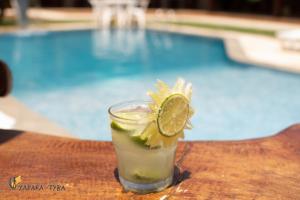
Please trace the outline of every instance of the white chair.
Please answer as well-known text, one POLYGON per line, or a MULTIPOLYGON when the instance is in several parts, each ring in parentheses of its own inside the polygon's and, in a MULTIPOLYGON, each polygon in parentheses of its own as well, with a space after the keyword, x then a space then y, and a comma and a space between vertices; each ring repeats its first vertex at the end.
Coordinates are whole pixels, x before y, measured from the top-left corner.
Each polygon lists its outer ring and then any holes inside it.
POLYGON ((121 5, 117 5, 119 4, 115 5, 115 15, 116 23, 117 27, 125 27, 129 24, 128 21, 128 16, 126 10, 126 5, 120 4, 121 5))
POLYGON ((129 13, 130 22, 132 22, 134 19, 137 23, 137 24, 140 28, 144 28, 146 23, 146 16, 145 14, 149 4, 149 0, 133 0, 133 6, 128 9, 129 13))
POLYGON ((118 27, 125 27, 131 25, 132 21, 135 20, 140 28, 145 26, 145 11, 149 4, 149 0, 88 0, 92 6, 93 11, 93 15, 97 24, 105 28, 109 28, 114 18, 118 27))
POLYGON ((113 11, 111 7, 106 3, 108 3, 107 0, 89 0, 89 2, 92 6, 93 16, 97 26, 100 26, 106 28, 110 27, 113 17, 113 11))

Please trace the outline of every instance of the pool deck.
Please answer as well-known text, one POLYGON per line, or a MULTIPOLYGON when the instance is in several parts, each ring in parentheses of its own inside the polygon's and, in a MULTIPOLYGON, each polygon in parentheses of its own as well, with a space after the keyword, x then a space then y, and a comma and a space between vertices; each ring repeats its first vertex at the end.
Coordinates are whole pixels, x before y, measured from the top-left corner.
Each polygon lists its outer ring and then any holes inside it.
POLYGON ((236 32, 208 30, 204 29, 189 27, 183 27, 176 25, 169 25, 153 24, 148 26, 148 28, 156 30, 166 31, 180 33, 203 36, 210 37, 219 38, 223 39, 226 49, 227 55, 232 59, 239 62, 244 63, 253 64, 257 65, 261 67, 265 67, 282 71, 286 71, 296 73, 300 73, 300 52, 283 50, 280 45, 280 42, 275 38, 257 35, 236 33, 236 32))
POLYGON ((258 139, 239 141, 216 142, 204 141, 179 143, 176 156, 176 165, 173 184, 162 192, 140 195, 123 191, 117 177, 117 163, 113 147, 111 142, 88 141, 36 134, 30 132, 10 131, 0 130, 0 169, 1 173, 0 186, 0 194, 2 199, 54 199, 132 199, 139 200, 156 199, 160 200, 173 199, 199 199, 220 199, 227 200, 237 199, 241 200, 256 199, 284 199, 295 200, 300 199, 300 125, 295 125, 278 134, 270 137, 258 139), (8 180, 16 176, 21 176, 21 183, 12 190, 8 184, 8 180), (30 185, 39 185, 34 189, 25 189, 33 187, 30 185))
POLYGON ((9 96, 4 98, 0 98, 0 111, 11 117, 13 117, 16 121, 15 125, 11 128, 13 129, 20 130, 25 130, 35 132, 39 132, 43 134, 47 134, 57 136, 69 137, 73 138, 75 137, 63 128, 57 125, 56 123, 52 122, 46 118, 31 110, 25 105, 12 96, 9 96))

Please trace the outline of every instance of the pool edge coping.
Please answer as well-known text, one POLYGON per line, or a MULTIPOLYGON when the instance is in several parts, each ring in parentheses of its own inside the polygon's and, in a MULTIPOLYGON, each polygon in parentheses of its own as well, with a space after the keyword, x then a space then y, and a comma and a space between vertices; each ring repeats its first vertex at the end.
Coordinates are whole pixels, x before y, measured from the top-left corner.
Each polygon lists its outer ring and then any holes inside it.
POLYGON ((36 132, 42 134, 71 138, 78 138, 73 134, 69 133, 66 129, 62 127, 55 122, 40 114, 34 111, 26 105, 12 95, 8 95, 8 96, 0 98, 1 105, 0 106, 0 111, 17 120, 13 127, 10 128, 10 130, 18 130, 36 132))
MULTIPOLYGON (((231 59, 237 62, 248 64, 252 64, 259 67, 288 72, 300 74, 300 67, 300 59, 296 66, 290 66, 289 67, 290 63, 284 64, 286 65, 276 63, 274 60, 263 61, 258 58, 247 56, 251 50, 246 48, 242 43, 243 39, 251 38, 253 40, 257 40, 257 43, 264 41, 268 41, 272 40, 270 37, 266 36, 253 35, 253 34, 240 33, 229 31, 209 30, 200 28, 190 27, 185 27, 187 26, 182 27, 179 25, 165 25, 163 26, 159 24, 153 24, 147 27, 148 29, 153 30, 164 31, 168 32, 185 34, 189 35, 209 37, 210 38, 222 39, 224 43, 226 55, 231 59)), ((289 53, 294 56, 300 56, 300 52, 284 52, 289 53)), ((277 40, 273 38, 274 42, 277 40)))

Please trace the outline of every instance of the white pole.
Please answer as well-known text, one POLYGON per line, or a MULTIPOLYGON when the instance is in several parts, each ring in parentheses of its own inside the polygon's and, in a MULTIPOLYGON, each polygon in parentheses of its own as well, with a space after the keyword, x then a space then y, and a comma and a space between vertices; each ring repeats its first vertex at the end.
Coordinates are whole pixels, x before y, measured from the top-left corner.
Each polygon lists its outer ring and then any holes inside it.
POLYGON ((21 28, 26 28, 28 24, 27 10, 28 6, 28 0, 11 0, 11 3, 13 7, 14 8, 17 15, 18 24, 19 24, 21 28))

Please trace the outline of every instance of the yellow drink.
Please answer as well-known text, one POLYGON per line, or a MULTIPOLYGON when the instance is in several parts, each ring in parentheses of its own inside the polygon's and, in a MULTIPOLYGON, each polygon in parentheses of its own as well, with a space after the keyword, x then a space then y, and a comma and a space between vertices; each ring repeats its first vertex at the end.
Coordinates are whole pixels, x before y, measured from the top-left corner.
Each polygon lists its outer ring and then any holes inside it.
POLYGON ((128 190, 140 193, 145 193, 159 191, 167 187, 172 183, 174 167, 174 160, 176 148, 176 144, 169 147, 159 147, 151 148, 145 144, 146 142, 139 137, 135 136, 137 133, 145 131, 149 123, 146 117, 149 111, 146 106, 145 102, 131 102, 117 105, 110 108, 112 139, 117 156, 119 177, 120 181, 125 189, 128 190))

